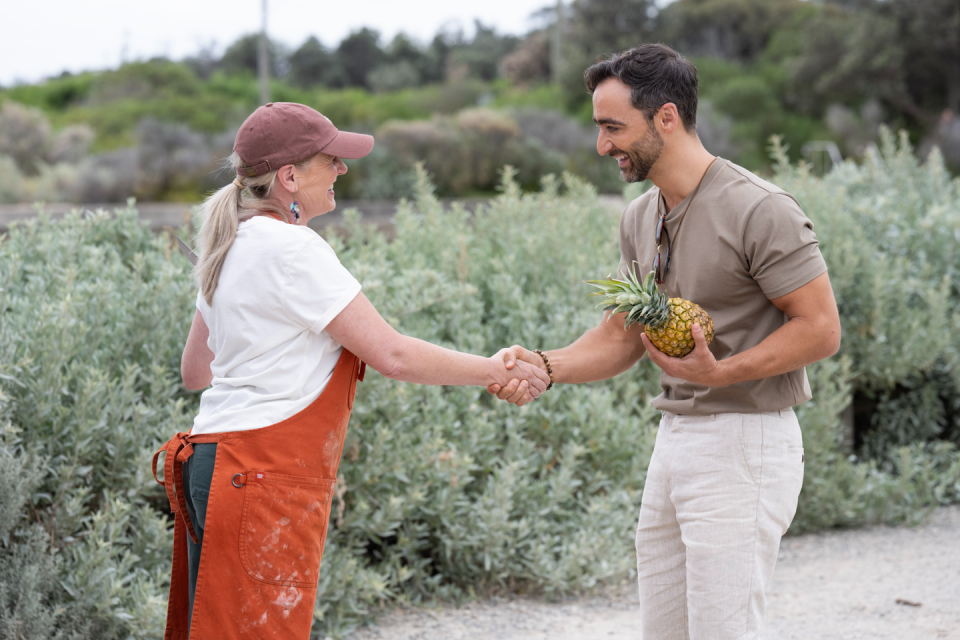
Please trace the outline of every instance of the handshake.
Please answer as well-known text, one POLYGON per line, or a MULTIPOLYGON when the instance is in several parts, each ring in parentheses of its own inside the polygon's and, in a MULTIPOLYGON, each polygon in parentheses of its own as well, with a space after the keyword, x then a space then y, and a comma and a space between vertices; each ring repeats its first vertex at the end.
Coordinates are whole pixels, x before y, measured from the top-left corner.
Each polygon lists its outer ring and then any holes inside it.
POLYGON ((552 382, 546 363, 541 356, 518 345, 500 350, 492 359, 497 381, 486 387, 487 391, 502 400, 521 406, 539 397, 552 382))

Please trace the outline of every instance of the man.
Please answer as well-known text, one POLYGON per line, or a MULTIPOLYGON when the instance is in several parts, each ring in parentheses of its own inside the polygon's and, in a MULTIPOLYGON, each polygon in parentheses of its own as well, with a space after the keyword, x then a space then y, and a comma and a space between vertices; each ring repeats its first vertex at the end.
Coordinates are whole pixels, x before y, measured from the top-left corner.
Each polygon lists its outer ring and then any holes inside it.
MULTIPOLYGON (((662 393, 652 403, 663 412, 643 494, 636 543, 644 640, 758 638, 764 614, 764 593, 771 581, 781 539, 794 515, 804 472, 801 432, 792 407, 812 398, 804 367, 838 351, 841 329, 835 300, 812 226, 792 196, 728 161, 712 156, 702 145, 696 133, 697 73, 694 65, 663 44, 639 46, 586 69, 584 82, 592 95, 594 119, 599 128, 597 151, 617 160, 624 181, 651 180, 655 187, 628 205, 620 221, 621 271, 635 267, 641 280, 652 268, 659 252, 663 292, 699 303, 713 318, 716 334, 709 347, 698 324, 693 327, 695 350, 683 358, 668 357, 655 348, 638 324, 624 330, 624 313, 607 318, 568 347, 537 354, 515 345, 514 357, 550 370, 556 383, 581 383, 609 378, 629 369, 646 353, 661 370, 662 393), (657 241, 657 225, 662 215, 668 238, 657 241)), ((512 386, 488 388, 500 397, 510 397, 512 386)))

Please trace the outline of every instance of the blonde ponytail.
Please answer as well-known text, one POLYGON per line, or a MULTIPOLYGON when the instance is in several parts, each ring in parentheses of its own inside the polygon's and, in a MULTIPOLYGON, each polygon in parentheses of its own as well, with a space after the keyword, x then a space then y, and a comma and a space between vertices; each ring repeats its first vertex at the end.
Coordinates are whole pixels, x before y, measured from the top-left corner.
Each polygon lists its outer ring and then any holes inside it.
MULTIPOLYGON (((215 192, 201 204, 200 211, 202 222, 198 237, 200 253, 194 272, 202 294, 208 305, 212 305, 214 295, 227 254, 236 237, 239 223, 259 213, 274 214, 286 221, 291 221, 290 213, 278 202, 270 198, 278 171, 275 170, 259 176, 238 178, 242 188, 233 182, 215 192)), ((234 172, 245 163, 233 152, 226 164, 234 172)), ((293 165, 302 171, 306 170, 312 160, 312 158, 293 165)))
POLYGON ((212 305, 213 294, 216 288, 222 266, 228 251, 236 237, 239 221, 240 201, 240 189, 232 182, 210 196, 202 203, 200 213, 203 220, 199 235, 200 256, 195 267, 195 272, 202 294, 208 305, 212 305))

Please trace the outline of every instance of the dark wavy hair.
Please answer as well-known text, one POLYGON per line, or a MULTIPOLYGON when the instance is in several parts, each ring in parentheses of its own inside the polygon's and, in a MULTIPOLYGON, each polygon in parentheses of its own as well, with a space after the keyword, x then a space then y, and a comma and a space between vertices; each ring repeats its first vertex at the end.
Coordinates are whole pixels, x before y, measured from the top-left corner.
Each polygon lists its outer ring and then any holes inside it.
POLYGON ((657 111, 666 103, 675 103, 685 130, 692 133, 696 131, 696 116, 698 104, 698 79, 695 65, 668 46, 661 44, 644 44, 600 61, 586 69, 583 80, 591 96, 599 84, 610 78, 616 78, 631 88, 631 100, 634 107, 644 113, 648 120, 652 120, 657 111))

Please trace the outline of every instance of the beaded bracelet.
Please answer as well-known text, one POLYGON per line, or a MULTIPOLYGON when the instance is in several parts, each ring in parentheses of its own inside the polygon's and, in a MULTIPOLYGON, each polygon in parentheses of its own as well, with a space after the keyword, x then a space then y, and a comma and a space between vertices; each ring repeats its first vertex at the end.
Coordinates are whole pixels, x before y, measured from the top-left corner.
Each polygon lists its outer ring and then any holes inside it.
POLYGON ((554 383, 553 373, 548 359, 544 352, 537 348, 534 352, 542 358, 547 370, 548 375, 550 379, 550 382, 546 388, 546 390, 550 390, 554 383))

